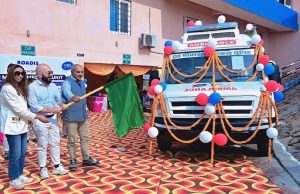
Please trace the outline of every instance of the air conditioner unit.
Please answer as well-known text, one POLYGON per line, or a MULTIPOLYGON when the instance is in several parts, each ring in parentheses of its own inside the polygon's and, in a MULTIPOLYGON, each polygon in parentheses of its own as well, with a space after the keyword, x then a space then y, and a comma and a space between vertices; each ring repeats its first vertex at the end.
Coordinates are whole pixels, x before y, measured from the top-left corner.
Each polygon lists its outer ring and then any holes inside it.
POLYGON ((153 35, 142 33, 141 36, 141 47, 156 47, 157 43, 157 37, 154 35, 153 35))

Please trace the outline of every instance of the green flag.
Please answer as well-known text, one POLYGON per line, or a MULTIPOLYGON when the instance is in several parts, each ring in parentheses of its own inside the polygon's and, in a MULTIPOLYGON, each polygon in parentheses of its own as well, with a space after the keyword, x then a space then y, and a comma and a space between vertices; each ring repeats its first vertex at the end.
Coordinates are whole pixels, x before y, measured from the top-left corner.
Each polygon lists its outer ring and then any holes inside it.
POLYGON ((113 114, 113 120, 118 137, 124 137, 130 129, 137 128, 144 125, 145 120, 141 103, 137 90, 135 79, 132 73, 126 75, 105 85, 105 90, 108 96, 109 103, 113 114))

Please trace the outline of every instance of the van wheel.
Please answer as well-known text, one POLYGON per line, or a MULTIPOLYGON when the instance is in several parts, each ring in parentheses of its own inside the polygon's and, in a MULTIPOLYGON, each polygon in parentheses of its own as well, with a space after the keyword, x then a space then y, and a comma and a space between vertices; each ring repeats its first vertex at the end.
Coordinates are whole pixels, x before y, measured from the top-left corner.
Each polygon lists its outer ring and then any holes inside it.
POLYGON ((166 141, 164 141, 157 139, 157 144, 160 151, 163 152, 170 151, 172 147, 172 142, 166 141))
POLYGON ((258 156, 260 156, 264 157, 268 156, 268 145, 269 147, 268 143, 257 143, 257 150, 258 156))

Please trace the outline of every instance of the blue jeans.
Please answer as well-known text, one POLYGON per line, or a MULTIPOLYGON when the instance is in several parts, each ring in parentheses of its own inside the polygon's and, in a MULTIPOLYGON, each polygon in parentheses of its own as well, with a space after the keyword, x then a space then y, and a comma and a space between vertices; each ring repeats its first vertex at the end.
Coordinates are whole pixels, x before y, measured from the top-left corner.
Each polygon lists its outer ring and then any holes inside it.
POLYGON ((17 178, 21 175, 23 174, 24 164, 25 154, 27 150, 27 133, 22 133, 24 134, 16 135, 6 135, 6 136, 9 146, 10 151, 9 152, 9 164, 8 171, 10 180, 13 180, 17 178))

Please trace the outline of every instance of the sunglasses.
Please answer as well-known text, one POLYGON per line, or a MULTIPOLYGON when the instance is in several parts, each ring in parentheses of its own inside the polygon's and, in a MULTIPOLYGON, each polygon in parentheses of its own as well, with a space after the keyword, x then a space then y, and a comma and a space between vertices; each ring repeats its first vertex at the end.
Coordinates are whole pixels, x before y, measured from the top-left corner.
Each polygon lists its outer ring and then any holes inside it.
POLYGON ((15 71, 14 74, 16 76, 20 76, 21 74, 24 78, 25 75, 25 72, 24 71, 20 72, 21 71, 15 71))
POLYGON ((53 71, 48 71, 48 75, 50 76, 53 75, 53 71))

